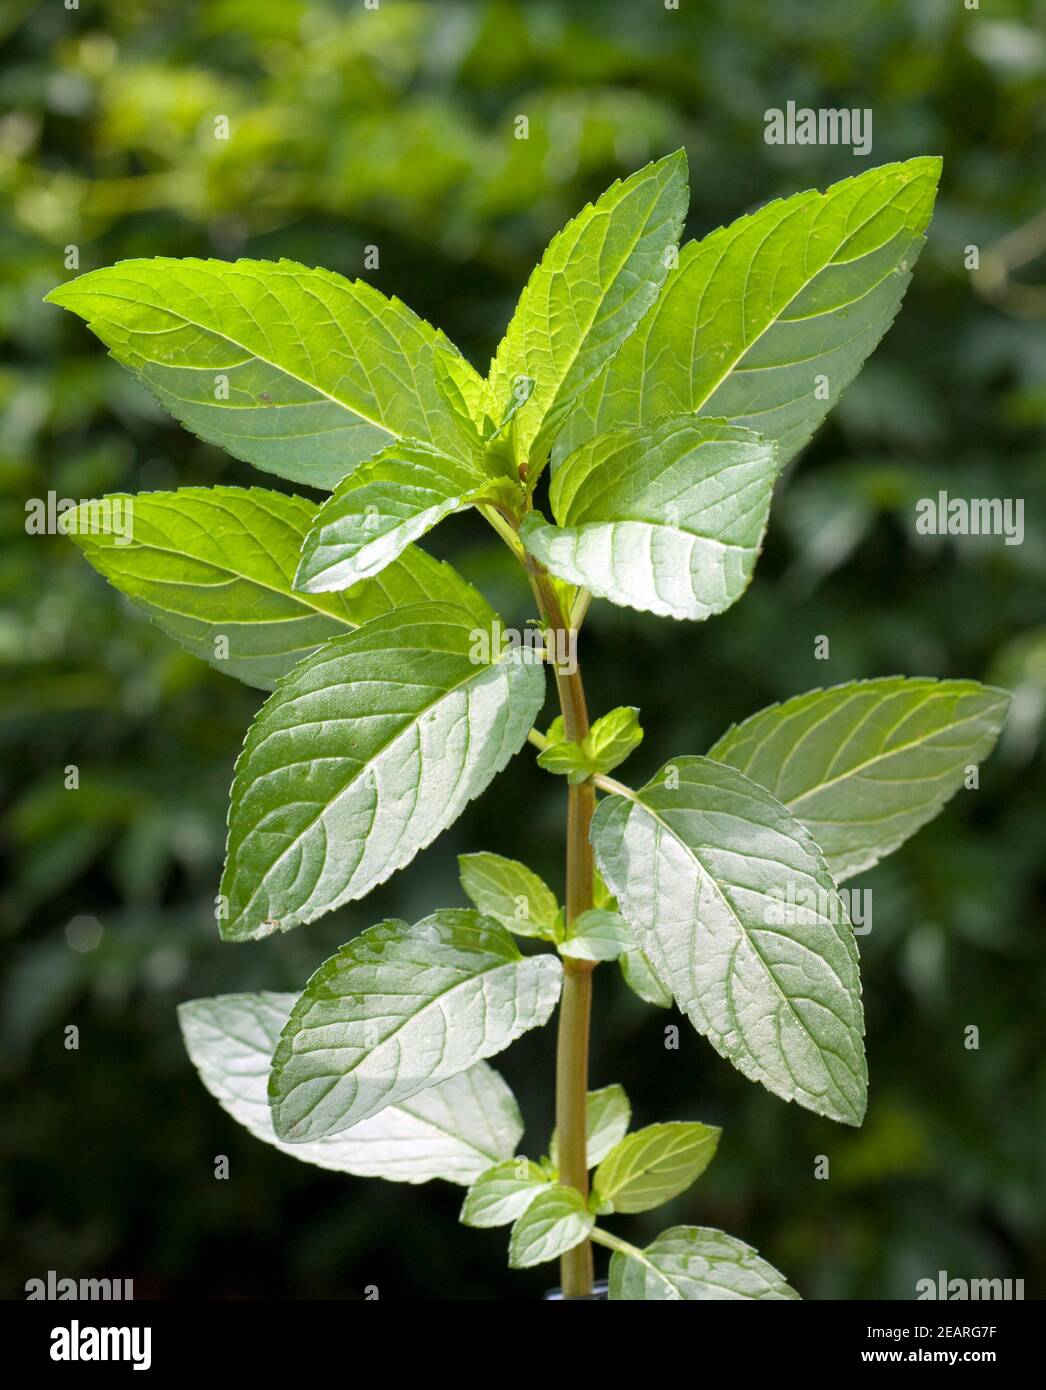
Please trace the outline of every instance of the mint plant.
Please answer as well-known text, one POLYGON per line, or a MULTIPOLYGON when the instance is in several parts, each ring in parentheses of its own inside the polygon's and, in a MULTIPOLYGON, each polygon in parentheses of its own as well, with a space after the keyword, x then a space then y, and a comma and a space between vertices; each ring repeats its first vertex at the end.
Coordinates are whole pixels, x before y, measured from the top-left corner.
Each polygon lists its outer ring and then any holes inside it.
POLYGON ((664 617, 700 621, 731 607, 751 581, 776 482, 891 323, 913 272, 933 206, 940 161, 921 157, 781 200, 678 250, 689 191, 681 150, 616 184, 556 236, 531 278, 484 379, 441 333, 367 284, 289 262, 136 260, 81 275, 48 296, 81 316, 165 408, 200 438, 292 483, 330 492, 322 504, 262 488, 188 488, 121 499, 132 533, 107 525, 112 497, 69 511, 62 525, 101 573, 190 652, 269 694, 248 732, 232 784, 227 856, 215 910, 223 939, 244 942, 306 924, 365 895, 430 844, 529 741, 543 772, 563 779, 566 819, 564 899, 522 863, 485 851, 459 860, 466 906, 443 906, 418 922, 382 921, 349 941, 294 996, 267 992, 196 1000, 180 1008, 185 1044, 207 1088, 251 1133, 299 1159, 342 1172, 413 1183, 439 1178, 467 1187, 461 1218, 469 1227, 509 1226, 509 1263, 520 1268, 558 1259, 564 1297, 590 1294, 593 1242, 609 1248, 611 1299, 795 1299, 783 1276, 734 1235, 677 1225, 640 1250, 606 1222, 657 1207, 687 1190, 715 1156, 719 1129, 686 1119, 630 1130, 630 1102, 619 1085, 588 1091, 590 995, 597 965, 616 962, 629 986, 653 1007, 676 1005, 724 1059, 777 1096, 844 1124, 860 1125, 868 1092, 858 954, 839 883, 882 859, 936 814, 995 745, 1008 694, 970 681, 887 677, 813 691, 751 715, 702 754, 672 757, 638 789, 618 777, 643 736, 638 710, 622 704, 590 723, 577 641, 592 597, 664 617), (414 544, 444 517, 471 507, 500 534, 533 595, 542 649, 513 642, 482 595, 414 544), (517 1152, 523 1125, 512 1093, 487 1061, 558 1009, 555 1133, 530 1156, 517 1152), (539 730, 550 669, 560 712, 539 730))

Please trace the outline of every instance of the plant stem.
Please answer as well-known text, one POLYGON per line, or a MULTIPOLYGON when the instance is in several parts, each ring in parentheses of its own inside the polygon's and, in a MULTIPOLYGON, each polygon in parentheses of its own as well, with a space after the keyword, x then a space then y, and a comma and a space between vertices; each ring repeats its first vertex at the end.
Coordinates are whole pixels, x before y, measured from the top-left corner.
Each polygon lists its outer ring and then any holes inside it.
POLYGON ((524 551, 515 527, 493 504, 479 504, 477 509, 501 537, 512 552, 520 562, 524 563, 524 551))
MULTIPOLYGON (((589 1034, 593 963, 565 958, 563 990, 559 1010, 557 1049, 556 1100, 557 1144, 560 1181, 576 1188, 588 1198, 588 1173, 586 1153, 586 1106, 589 1034)), ((560 1277, 564 1298, 584 1297, 591 1293, 593 1276, 592 1246, 586 1241, 560 1256, 560 1277)))
MULTIPOLYGON (((563 991, 559 1009, 556 1084, 556 1128, 560 1182, 576 1188, 587 1200, 589 1189, 586 1149, 589 1030, 594 963, 565 958, 563 991)), ((589 831, 595 808, 595 789, 591 782, 568 786, 566 868, 566 924, 592 906, 594 866, 589 831)), ((579 664, 552 662, 567 739, 579 742, 589 733, 588 714, 579 664)), ((553 637, 553 656, 560 655, 557 633, 571 634, 554 586, 544 568, 528 557, 527 569, 542 614, 553 637)), ((587 1241, 560 1256, 561 1285, 564 1298, 584 1297, 591 1294, 593 1271, 591 1244, 587 1241)))

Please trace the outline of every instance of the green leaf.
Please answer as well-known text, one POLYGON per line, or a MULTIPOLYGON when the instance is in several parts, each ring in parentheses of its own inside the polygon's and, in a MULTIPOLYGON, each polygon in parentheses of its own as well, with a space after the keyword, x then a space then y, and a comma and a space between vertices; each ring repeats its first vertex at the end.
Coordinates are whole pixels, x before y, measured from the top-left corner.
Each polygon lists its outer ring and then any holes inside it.
POLYGON ((332 496, 321 506, 305 541, 294 587, 309 594, 343 589, 374 575, 398 557, 411 542, 421 537, 446 517, 494 493, 496 483, 477 465, 458 461, 420 441, 403 439, 362 465, 340 483, 332 496))
POLYGON ((580 1192, 573 1187, 555 1186, 551 1190, 538 1194, 512 1227, 509 1250, 509 1265, 513 1268, 526 1268, 553 1260, 584 1241, 595 1225, 595 1218, 588 1210, 580 1192))
POLYGON ((633 946, 633 938, 623 918, 616 912, 593 908, 580 914, 569 927, 566 938, 559 947, 560 955, 592 961, 612 961, 633 946))
MULTIPOLYGON (((621 1085, 615 1084, 588 1093, 586 1109, 587 1161, 589 1168, 593 1167, 603 1159, 627 1132, 631 1117, 631 1106, 626 1093, 621 1085)), ((550 1153, 553 1165, 558 1167, 557 1140, 554 1130, 550 1142, 550 1153)))
POLYGON ((458 856, 458 862, 461 885, 466 895, 479 911, 518 935, 543 938, 552 941, 558 940, 559 905, 554 893, 541 878, 519 862, 496 854, 482 852, 458 856))
POLYGON ((851 683, 808 693, 763 710, 731 729, 710 749, 709 758, 731 765, 767 789, 808 828, 821 849, 837 883, 877 863, 933 818, 963 783, 969 767, 984 760, 993 749, 1010 705, 1010 693, 970 681, 893 677, 851 683))
POLYGON ((438 388, 449 406, 463 424, 466 435, 484 441, 494 429, 495 404, 488 382, 462 355, 454 345, 446 341, 440 333, 440 341, 434 360, 435 376, 438 388))
POLYGON ((402 437, 426 440, 451 455, 469 457, 477 446, 476 436, 456 415, 437 380, 435 358, 454 355, 444 337, 395 299, 389 300, 365 283, 289 262, 154 259, 129 260, 86 274, 53 290, 46 299, 78 314, 164 408, 200 438, 266 471, 319 488, 333 488, 355 465, 402 437))
POLYGON ((406 604, 435 598, 468 607, 482 624, 493 618, 483 599, 450 567, 412 546, 380 575, 339 595, 312 597, 294 591, 293 580, 301 546, 318 508, 312 502, 259 488, 214 487, 106 497, 65 512, 60 523, 95 568, 174 640, 224 673, 267 691, 305 656, 331 638, 406 604))
POLYGON ((518 412, 514 424, 518 461, 534 460, 530 479, 536 479, 548 448, 575 397, 616 352, 652 304, 668 272, 669 250, 679 238, 688 200, 685 153, 680 150, 613 185, 593 205, 589 205, 553 239, 526 286, 492 364, 490 378, 495 400, 508 404, 516 377, 531 377, 535 384, 530 398, 518 412))
POLYGON ((563 739, 538 752, 537 762, 540 767, 554 774, 567 776, 570 785, 576 785, 588 780, 593 770, 583 749, 578 743, 563 739))
POLYGON ((823 194, 810 191, 773 203, 684 247, 659 299, 624 346, 585 391, 556 442, 554 465, 590 437, 624 426, 650 424, 666 416, 691 413, 725 418, 777 443, 780 468, 804 445, 891 324, 906 290, 931 214, 941 165, 938 158, 919 158, 880 167, 835 185, 823 194))
POLYGON ((645 954, 637 949, 622 951, 618 959, 619 966, 623 977, 629 988, 640 998, 656 1007, 669 1008, 673 1002, 671 993, 662 986, 645 954))
POLYGON ((763 1300, 794 1300, 800 1298, 779 1273, 746 1244, 719 1231, 700 1227, 678 1226, 665 1231, 653 1243, 634 1256, 616 1250, 610 1263, 609 1292, 610 1300, 687 1301, 754 1299, 763 1300))
POLYGON ((548 728, 545 737, 552 744, 560 743, 566 739, 565 721, 562 714, 558 714, 554 718, 548 728))
POLYGON ((584 750, 596 771, 604 774, 612 771, 627 759, 643 740, 643 731, 639 724, 639 711, 637 707, 620 706, 595 720, 583 742, 584 750))
POLYGON ((867 1085, 857 948, 845 907, 809 832, 768 792, 731 767, 703 758, 674 759, 632 798, 609 796, 597 808, 591 834, 596 857, 640 948, 695 1028, 744 1074, 783 1098, 838 1121, 859 1125, 865 1110, 867 1085), (791 900, 805 904, 803 913, 789 913, 791 900))
POLYGON ((510 1224, 522 1215, 539 1194, 556 1186, 540 1166, 523 1157, 508 1158, 483 1172, 473 1183, 466 1196, 460 1215, 461 1222, 467 1226, 478 1228, 491 1228, 510 1224))
POLYGON ((552 953, 523 957, 509 934, 496 923, 470 910, 441 910, 412 926, 400 921, 381 922, 344 946, 318 969, 293 1007, 274 1053, 268 1089, 275 1131, 282 1140, 307 1141, 338 1133, 457 1074, 501 1050, 526 1031, 547 1021, 559 996, 562 969, 552 953))
POLYGON ((617 604, 680 619, 704 619, 727 608, 742 594, 751 579, 764 534, 777 468, 774 447, 753 433, 718 421, 678 415, 652 426, 614 430, 585 443, 554 473, 549 498, 558 526, 549 525, 536 511, 527 515, 520 532, 525 548, 561 580, 578 585, 617 604))
POLYGON ((601 1203, 609 1203, 612 1211, 625 1214, 636 1213, 660 1206, 689 1188, 714 1158, 721 1134, 721 1129, 697 1123, 670 1122, 652 1125, 625 1136, 599 1165, 593 1180, 593 1190, 601 1203))
POLYGON ((434 603, 407 606, 330 642, 292 670, 261 709, 248 733, 232 788, 226 865, 222 881, 222 936, 240 941, 295 927, 367 893, 429 844, 494 777, 524 742, 544 699, 544 671, 524 650, 510 648, 484 662, 474 652, 475 617, 462 608, 434 603))
POLYGON ((595 907, 617 912, 618 906, 617 901, 608 888, 598 868, 593 869, 593 903, 595 907))
POLYGON ((338 1172, 416 1184, 438 1178, 462 1185, 469 1184, 492 1164, 512 1153, 524 1129, 514 1097, 497 1072, 482 1062, 398 1105, 390 1106, 346 1132, 307 1144, 286 1144, 276 1138, 266 1092, 272 1054, 295 1001, 295 995, 264 992, 199 999, 179 1005, 179 1020, 186 1048, 206 1087, 230 1115, 256 1137, 299 1160, 338 1172))

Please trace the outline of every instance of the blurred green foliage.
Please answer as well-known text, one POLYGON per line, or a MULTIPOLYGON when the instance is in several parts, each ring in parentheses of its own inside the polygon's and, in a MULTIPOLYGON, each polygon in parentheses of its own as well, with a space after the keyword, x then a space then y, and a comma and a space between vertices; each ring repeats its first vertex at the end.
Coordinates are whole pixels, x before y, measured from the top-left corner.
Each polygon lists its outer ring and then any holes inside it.
MULTIPOLYGON (((872 1085, 868 1123, 853 1134, 779 1102, 733 1073, 686 1027, 679 1052, 664 1049, 665 1015, 639 1005, 608 969, 597 976, 593 1084, 625 1083, 639 1121, 698 1118, 725 1127, 718 1162, 673 1208, 630 1223, 642 1236, 676 1220, 724 1227, 756 1245, 808 1297, 911 1298, 916 1279, 936 1274, 1025 1277, 1028 1297, 1046 1292, 1046 925, 1042 904, 1046 601, 1042 424, 1046 406, 1042 195, 1046 145, 1044 4, 1001 0, 970 10, 957 0, 755 0, 432 3, 80 0, 80 6, 7 0, 0 76, 2 527, 2 827, 6 841, 0 1198, 4 1295, 45 1271, 133 1277, 138 1296, 288 1296, 483 1297, 540 1293, 551 1271, 507 1274, 503 1233, 456 1229, 457 1190, 368 1184, 310 1170, 255 1143, 206 1096, 182 1051, 173 1011, 178 1000, 232 989, 295 989, 334 946, 375 919, 459 903, 452 853, 482 848, 521 856, 560 887, 561 788, 523 756, 451 832, 369 900, 316 926, 250 946, 220 945, 212 918, 232 763, 259 696, 185 655, 129 609, 60 537, 25 534, 25 499, 257 479, 164 418, 77 321, 41 303, 77 247, 80 270, 143 254, 290 257, 356 276, 374 245, 381 265, 367 277, 439 324, 483 367, 548 236, 615 177, 683 143, 691 156, 693 236, 770 199, 916 153, 944 154, 944 189, 928 243, 897 325, 780 490, 756 583, 737 609, 698 628, 594 606, 585 635, 592 711, 638 703, 648 737, 628 773, 639 778, 674 753, 701 752, 732 719, 812 686, 895 672, 997 679, 1018 694, 1001 750, 940 819, 859 885, 873 888, 873 931, 861 939, 872 1085), (916 537, 913 504, 937 491, 1027 499, 1025 543, 916 537), (875 123, 871 161, 840 147, 767 147, 762 116, 791 99, 800 105, 871 107, 875 123), (815 635, 831 637, 831 661, 813 660, 815 635), (231 1180, 214 1180, 215 1154, 230 1155, 231 1180), (813 1178, 820 1154, 830 1157, 830 1181, 813 1178), (979 274, 964 265, 969 245, 981 250, 979 274)), ((524 595, 480 519, 464 517, 433 538, 512 620, 528 616, 524 595)), ((525 1108, 528 1150, 542 1148, 551 1120, 552 1036, 545 1030, 499 1060, 525 1108)))

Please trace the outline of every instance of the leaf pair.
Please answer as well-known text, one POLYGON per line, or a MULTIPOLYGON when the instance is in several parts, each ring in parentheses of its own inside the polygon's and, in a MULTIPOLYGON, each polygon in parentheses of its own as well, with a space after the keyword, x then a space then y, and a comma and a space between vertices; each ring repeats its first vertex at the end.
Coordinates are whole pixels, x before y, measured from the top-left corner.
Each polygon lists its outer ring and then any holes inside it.
POLYGON ((657 980, 723 1057, 778 1095, 836 1120, 859 1125, 864 1113, 867 1086, 858 956, 846 906, 835 883, 887 855, 933 816, 993 747, 1009 704, 1008 694, 970 682, 891 678, 818 691, 761 712, 726 734, 706 757, 675 758, 636 794, 609 796, 597 809, 591 836, 598 864, 657 980))
POLYGON ((517 935, 541 938, 554 944, 561 956, 594 961, 611 961, 638 953, 630 930, 618 912, 604 908, 594 908, 579 914, 568 927, 556 896, 540 877, 519 862, 491 853, 458 856, 462 888, 476 908, 517 935))

